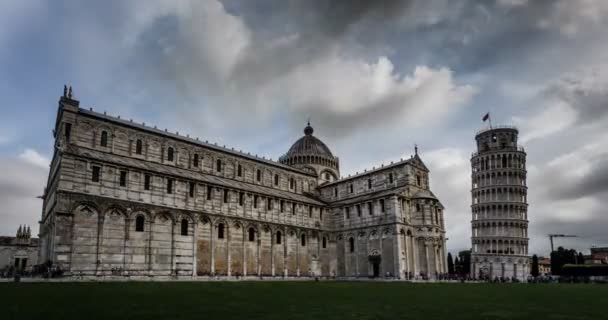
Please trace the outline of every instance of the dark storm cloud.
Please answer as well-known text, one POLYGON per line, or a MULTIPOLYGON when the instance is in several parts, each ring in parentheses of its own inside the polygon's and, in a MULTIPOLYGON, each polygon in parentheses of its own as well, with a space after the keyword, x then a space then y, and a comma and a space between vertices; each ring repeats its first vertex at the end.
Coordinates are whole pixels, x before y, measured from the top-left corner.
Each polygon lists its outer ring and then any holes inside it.
MULTIPOLYGON (((541 219, 535 218, 531 218, 530 229, 530 234, 533 234, 533 245, 540 253, 549 251, 549 243, 548 234, 565 234, 576 235, 578 238, 557 238, 555 241, 555 247, 559 246, 563 246, 567 248, 576 248, 582 251, 588 251, 591 245, 605 246, 608 245, 608 234, 605 227, 608 226, 608 216, 604 212, 596 211, 589 213, 590 212, 573 211, 571 214, 572 218, 567 221, 553 217, 549 215, 541 219)), ((531 210, 531 215, 535 212, 531 210)))
POLYGON ((587 174, 577 179, 570 178, 551 188, 555 190, 553 194, 553 199, 577 199, 583 197, 595 196, 604 193, 608 193, 608 153, 595 157, 587 174))
POLYGON ((357 0, 336 1, 332 0, 271 0, 253 1, 223 0, 222 2, 228 11, 239 15, 242 14, 246 22, 255 29, 268 27, 281 29, 286 27, 291 31, 297 30, 302 33, 322 35, 329 38, 337 38, 348 32, 350 27, 362 21, 368 20, 382 22, 400 17, 406 12, 415 0, 379 0, 375 1, 357 0))
POLYGON ((587 70, 574 75, 569 75, 565 77, 558 82, 549 86, 544 92, 546 97, 562 100, 578 112, 578 124, 585 124, 593 123, 604 119, 608 114, 608 77, 603 73, 608 67, 603 66, 597 67, 587 70))
POLYGON ((340 1, 322 0, 311 0, 309 1, 291 1, 292 10, 291 11, 293 15, 300 15, 305 22, 305 26, 313 30, 318 30, 322 33, 330 37, 338 37, 344 34, 353 25, 361 21, 368 19, 375 21, 384 21, 396 18, 402 15, 410 6, 414 0, 379 0, 375 1, 361 0, 340 1))

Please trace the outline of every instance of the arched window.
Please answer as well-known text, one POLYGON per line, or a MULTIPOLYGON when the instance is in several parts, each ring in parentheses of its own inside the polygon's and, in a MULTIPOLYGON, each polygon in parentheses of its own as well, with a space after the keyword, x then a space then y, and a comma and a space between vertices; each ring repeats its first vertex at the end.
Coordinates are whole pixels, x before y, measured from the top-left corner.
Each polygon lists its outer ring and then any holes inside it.
POLYGON ((372 180, 370 179, 368 179, 368 189, 371 189, 372 187, 372 180))
POLYGON ((290 178, 290 189, 293 189, 295 184, 294 181, 294 179, 292 178, 290 178))
POLYGON ((255 230, 253 228, 249 228, 248 233, 248 238, 250 242, 256 241, 255 240, 255 230))
POLYGON ((281 242, 282 238, 281 240, 282 235, 280 231, 277 231, 276 236, 276 244, 281 244, 281 242))
POLYGON ((102 147, 107 147, 108 139, 108 135, 107 131, 102 131, 101 135, 101 139, 100 144, 102 147))
POLYGON ((242 176, 242 167, 239 163, 237 169, 237 176, 240 177, 242 176))
POLYGON ((167 153, 167 161, 171 162, 174 161, 174 149, 171 147, 169 147, 167 153))
POLYGON ((389 173, 389 183, 391 183, 392 185, 393 181, 393 174, 391 173, 389 173))
POLYGON ((136 154, 141 155, 143 152, 143 143, 141 139, 138 139, 136 142, 136 154))
POLYGON ((349 252, 354 252, 354 238, 350 237, 349 240, 349 252))
POLYGON ((137 232, 143 232, 144 230, 145 219, 143 215, 139 215, 136 217, 135 230, 137 232))
POLYGON ((326 248, 327 242, 327 241, 326 237, 323 237, 322 240, 322 248, 326 248))
POLYGON ((301 246, 306 246, 306 236, 307 235, 303 234, 301 236, 301 246))
POLYGON ((279 182, 279 178, 278 174, 275 174, 274 179, 274 185, 277 186, 278 186, 279 182))
POLYGON ((216 162, 216 170, 217 172, 221 172, 222 170, 222 163, 220 159, 219 158, 216 162))
POLYGON ((256 179, 258 182, 261 181, 261 170, 258 169, 256 173, 256 179))
POLYGON ((182 219, 181 222, 181 235, 183 236, 187 236, 188 234, 188 223, 187 219, 182 219))
POLYGON ((194 154, 193 159, 193 167, 198 168, 199 166, 199 156, 198 154, 194 154))
POLYGON ((218 239, 224 239, 224 225, 225 224, 222 223, 218 224, 218 236, 217 234, 218 239))

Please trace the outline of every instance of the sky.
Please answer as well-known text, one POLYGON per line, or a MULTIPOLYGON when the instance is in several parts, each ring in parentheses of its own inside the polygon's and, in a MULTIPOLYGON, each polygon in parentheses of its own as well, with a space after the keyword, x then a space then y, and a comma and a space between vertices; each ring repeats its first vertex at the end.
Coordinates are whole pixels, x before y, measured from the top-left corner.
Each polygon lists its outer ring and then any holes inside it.
POLYGON ((430 169, 431 188, 444 205, 449 251, 470 249, 471 226, 470 157, 475 150, 474 133, 488 125, 480 120, 489 111, 494 125, 516 125, 520 131, 520 142, 527 151, 530 253, 549 254, 548 233, 569 233, 580 237, 556 240, 556 244, 587 251, 591 245, 608 246, 608 215, 604 205, 608 188, 608 0, 420 0, 384 1, 269 0, 135 1, 68 1, 4 0, 0 2, 0 111, 0 235, 13 235, 20 224, 30 225, 36 234, 42 203, 37 197, 43 193, 53 149, 52 130, 63 85, 71 85, 81 106, 153 125, 275 159, 287 151, 310 118, 317 137, 323 140, 340 159, 343 176, 408 157, 417 143, 420 156, 430 169))

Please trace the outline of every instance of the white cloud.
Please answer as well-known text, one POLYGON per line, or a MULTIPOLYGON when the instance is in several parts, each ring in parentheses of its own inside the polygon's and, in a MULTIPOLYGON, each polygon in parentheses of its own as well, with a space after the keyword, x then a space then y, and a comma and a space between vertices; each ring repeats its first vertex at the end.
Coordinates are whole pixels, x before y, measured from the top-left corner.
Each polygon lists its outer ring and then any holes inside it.
POLYGON ((509 7, 514 7, 523 6, 528 4, 528 0, 498 0, 497 2, 500 6, 509 7))
POLYGON ((18 156, 19 158, 29 164, 37 166, 43 168, 48 169, 50 163, 49 159, 43 156, 35 150, 33 149, 26 149, 18 156))
POLYGON ((450 240, 448 244, 448 250, 463 250, 471 247, 470 237, 471 235, 471 228, 470 224, 471 216, 470 206, 471 200, 470 190, 471 186, 471 173, 469 157, 469 152, 454 148, 443 148, 430 151, 421 155, 422 159, 430 169, 431 188, 445 207, 445 216, 447 232, 447 236, 450 240))
POLYGON ((541 108, 540 112, 526 117, 513 117, 513 121, 520 129, 522 133, 520 140, 521 143, 525 143, 534 139, 543 138, 555 133, 559 132, 573 125, 577 119, 577 112, 568 104, 560 100, 552 100, 545 108, 541 108))
POLYGON ((23 224, 29 225, 33 230, 34 235, 38 229, 37 221, 40 219, 42 204, 42 200, 36 197, 42 195, 48 172, 48 165, 45 169, 38 163, 39 159, 32 162, 23 159, 37 159, 37 156, 30 156, 35 153, 27 153, 31 154, 25 158, 21 157, 6 157, 0 158, 0 167, 4 170, 0 178, 0 212, 0 235, 13 235, 18 225, 23 224))
POLYGON ((541 29, 557 29, 562 34, 566 36, 573 37, 584 31, 597 27, 602 28, 608 20, 608 2, 604 0, 581 0, 577 1, 563 0, 555 2, 548 15, 539 20, 537 24, 541 29))

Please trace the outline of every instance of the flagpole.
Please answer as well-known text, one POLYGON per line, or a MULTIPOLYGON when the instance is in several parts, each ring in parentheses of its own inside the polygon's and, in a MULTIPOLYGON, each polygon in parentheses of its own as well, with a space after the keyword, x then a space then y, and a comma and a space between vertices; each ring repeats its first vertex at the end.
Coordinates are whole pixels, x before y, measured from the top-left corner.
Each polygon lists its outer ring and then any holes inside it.
POLYGON ((492 125, 491 116, 489 112, 488 113, 488 117, 490 129, 492 129, 492 125))

